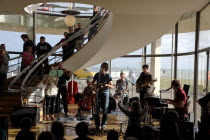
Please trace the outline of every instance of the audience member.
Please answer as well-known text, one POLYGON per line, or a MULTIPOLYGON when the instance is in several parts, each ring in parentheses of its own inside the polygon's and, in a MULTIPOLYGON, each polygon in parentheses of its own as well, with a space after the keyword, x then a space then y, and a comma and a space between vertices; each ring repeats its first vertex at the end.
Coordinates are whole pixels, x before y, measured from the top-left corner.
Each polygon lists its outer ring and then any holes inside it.
POLYGON ((164 114, 160 122, 160 130, 158 138, 158 140, 169 140, 167 139, 174 140, 181 140, 181 139, 178 127, 173 117, 171 116, 173 115, 168 114, 164 114))
POLYGON ((8 122, 8 117, 2 116, 0 118, 0 140, 7 140, 6 137, 7 139, 8 131, 8 126, 9 122, 8 124, 9 120, 8 122))
POLYGON ((118 103, 118 105, 120 109, 125 115, 129 117, 127 130, 126 131, 125 136, 129 136, 127 135, 129 134, 130 137, 131 135, 128 133, 132 132, 133 134, 132 130, 133 131, 132 129, 138 130, 137 131, 138 137, 137 136, 135 137, 139 138, 143 139, 143 136, 141 128, 141 122, 143 118, 144 117, 148 110, 148 106, 147 102, 144 102, 144 106, 145 106, 143 110, 142 111, 141 104, 137 101, 133 101, 131 107, 131 111, 127 110, 126 108, 122 107, 121 102, 118 103), (130 128, 131 130, 129 130, 130 128))
MULTIPOLYGON (((52 48, 52 46, 47 42, 45 42, 45 37, 41 36, 40 39, 40 41, 37 45, 37 55, 38 57, 49 52, 52 48)), ((43 63, 46 69, 47 68, 49 67, 48 57, 43 63)))
POLYGON ((26 34, 22 34, 21 37, 24 42, 23 47, 23 52, 27 51, 27 47, 30 46, 32 47, 32 51, 33 57, 35 57, 36 47, 35 43, 31 40, 30 40, 28 35, 26 34))
POLYGON ((154 127, 150 125, 145 125, 147 126, 142 127, 143 137, 144 135, 144 140, 157 140, 158 136, 159 130, 154 127))
MULTIPOLYGON (((68 47, 66 49, 68 50, 66 52, 68 53, 64 56, 65 58, 65 60, 74 54, 74 51, 76 42, 76 38, 68 42, 68 47)), ((73 27, 69 27, 68 30, 69 28, 69 34, 68 32, 67 39, 68 39, 74 35, 74 32, 73 27)))
MULTIPOLYGON (((63 54, 63 60, 62 58, 63 61, 66 60, 66 57, 65 57, 68 52, 67 46, 68 48, 68 43, 64 44, 62 44, 63 54)), ((60 42, 57 43, 56 46, 62 43, 67 40, 68 33, 66 32, 64 32, 64 38, 61 39, 60 42)))
POLYGON ((23 52, 22 57, 21 71, 28 66, 31 65, 31 64, 34 59, 34 57, 32 53, 32 47, 30 46, 28 46, 26 52, 23 52))
POLYGON ((3 49, 5 52, 8 59, 9 61, 10 57, 9 54, 6 50, 6 48, 5 44, 1 44, 0 49, 3 49))
POLYGON ((73 139, 75 140, 94 140, 91 138, 87 137, 88 133, 88 126, 85 122, 81 122, 77 124, 75 129, 76 133, 78 136, 78 138, 73 139))
POLYGON ((113 129, 114 130, 110 130, 107 135, 107 140, 118 140, 118 132, 117 131, 113 129))
POLYGON ((125 133, 125 140, 144 140, 142 132, 141 127, 140 127, 136 125, 128 125, 127 129, 125 133))
MULTIPOLYGON (((77 49, 77 51, 79 51, 83 45, 84 39, 84 35, 83 34, 81 35, 80 36, 76 38, 76 42, 75 49, 77 49)), ((81 23, 78 23, 78 28, 75 29, 74 32, 75 33, 79 31, 79 30, 83 28, 82 27, 81 23)))
POLYGON ((49 121, 51 117, 51 120, 55 120, 54 114, 55 108, 55 104, 56 98, 58 91, 57 85, 58 81, 58 77, 54 75, 50 75, 50 72, 53 71, 54 71, 54 67, 52 66, 51 65, 49 75, 45 75, 43 80, 43 84, 46 85, 44 92, 45 92, 46 109, 45 113, 46 111, 46 121, 49 121))
POLYGON ((199 105, 202 107, 202 111, 201 122, 199 126, 198 136, 198 140, 209 140, 210 138, 210 93, 207 94, 207 95, 202 98, 198 100, 199 105))
POLYGON ((51 132, 47 131, 44 131, 40 133, 37 139, 38 140, 55 140, 54 136, 51 132))
POLYGON ((0 49, 0 93, 3 93, 4 91, 4 81, 7 77, 8 67, 8 62, 9 64, 8 59, 4 50, 2 49, 0 49))
MULTIPOLYGON (((88 41, 90 41, 93 36, 97 33, 97 31, 99 24, 95 24, 92 28, 91 27, 88 35, 88 41)), ((101 17, 101 15, 97 13, 100 11, 98 11, 98 7, 96 6, 94 6, 93 15, 91 18, 91 19, 95 17, 97 14, 97 17, 90 23, 93 24, 98 21, 101 17)))
POLYGON ((51 129, 51 133, 54 135, 55 139, 56 140, 65 140, 64 137, 64 126, 60 121, 56 121, 52 123, 51 129))
POLYGON ((33 132, 31 130, 33 123, 33 121, 29 118, 23 118, 25 119, 21 120, 20 125, 21 130, 19 131, 16 137, 16 140, 36 140, 36 134, 33 132))

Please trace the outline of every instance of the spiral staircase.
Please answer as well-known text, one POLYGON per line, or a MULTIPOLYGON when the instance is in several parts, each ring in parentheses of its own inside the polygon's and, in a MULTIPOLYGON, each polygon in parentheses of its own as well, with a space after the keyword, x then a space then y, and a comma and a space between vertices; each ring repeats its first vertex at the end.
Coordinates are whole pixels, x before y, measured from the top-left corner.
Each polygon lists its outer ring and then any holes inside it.
MULTIPOLYGON (((99 13, 92 18, 86 26, 72 36, 67 40, 61 44, 53 47, 53 49, 49 52, 35 59, 36 60, 32 63, 33 67, 34 68, 27 67, 18 74, 17 76, 6 79, 5 84, 5 88, 4 86, 5 92, 1 97, 0 95, 0 116, 10 116, 15 107, 26 106, 28 106, 28 100, 31 95, 38 95, 39 96, 43 90, 43 88, 38 86, 42 83, 43 74, 44 75, 47 71, 48 70, 43 70, 42 66, 41 66, 44 60, 45 60, 50 56, 54 56, 48 61, 52 65, 57 66, 58 63, 62 61, 62 51, 58 51, 62 46, 62 44, 65 44, 74 40, 78 37, 82 35, 88 34, 88 33, 90 29, 91 28, 96 25, 98 26, 98 30, 97 32, 90 41, 84 45, 81 49, 66 60, 64 61, 64 65, 68 65, 69 58, 70 59, 74 59, 76 65, 78 66, 73 68, 75 69, 67 69, 73 72, 79 69, 83 64, 84 66, 85 61, 81 61, 72 57, 78 56, 82 57, 82 55, 86 55, 79 52, 81 52, 85 49, 91 47, 91 43, 90 42, 92 42, 94 38, 96 38, 100 37, 101 32, 108 33, 110 26, 111 28, 110 23, 112 20, 112 13, 105 9, 102 9, 99 13), (99 14, 101 15, 100 19, 97 19, 97 21, 93 23, 93 21, 97 18, 99 14), (77 64, 80 63, 79 65, 77 64)), ((96 52, 94 51, 93 50, 92 55, 96 52)), ((104 42, 97 42, 101 44, 104 42)), ((94 49, 97 50, 97 48, 94 49)))

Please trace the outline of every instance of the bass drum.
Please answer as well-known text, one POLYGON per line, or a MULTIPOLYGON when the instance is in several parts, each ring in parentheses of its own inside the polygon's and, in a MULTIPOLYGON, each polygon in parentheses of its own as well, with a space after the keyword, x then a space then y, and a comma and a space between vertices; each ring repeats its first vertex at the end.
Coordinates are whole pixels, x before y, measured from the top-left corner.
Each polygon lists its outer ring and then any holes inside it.
POLYGON ((118 100, 117 98, 113 97, 110 96, 109 98, 109 102, 108 113, 112 113, 111 112, 116 110, 117 109, 117 105, 119 101, 118 100))

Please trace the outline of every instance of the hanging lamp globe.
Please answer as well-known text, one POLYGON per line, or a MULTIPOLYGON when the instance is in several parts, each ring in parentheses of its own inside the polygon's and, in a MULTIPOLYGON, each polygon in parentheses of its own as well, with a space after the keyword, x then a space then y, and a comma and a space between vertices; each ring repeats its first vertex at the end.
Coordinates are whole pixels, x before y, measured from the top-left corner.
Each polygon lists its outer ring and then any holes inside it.
POLYGON ((68 26, 73 26, 76 22, 76 18, 72 15, 67 15, 64 20, 64 23, 68 26))

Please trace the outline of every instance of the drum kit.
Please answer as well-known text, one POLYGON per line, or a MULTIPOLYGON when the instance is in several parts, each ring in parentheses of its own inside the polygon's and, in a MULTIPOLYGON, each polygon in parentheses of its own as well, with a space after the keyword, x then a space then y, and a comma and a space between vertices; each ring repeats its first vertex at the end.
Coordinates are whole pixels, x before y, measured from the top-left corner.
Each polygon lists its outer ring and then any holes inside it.
POLYGON ((125 107, 126 105, 127 107, 129 99, 128 94, 126 90, 119 90, 121 91, 116 90, 115 94, 112 96, 111 94, 109 98, 109 103, 108 112, 111 113, 112 111, 116 111, 118 108, 119 110, 118 106, 118 102, 121 101, 125 107))

